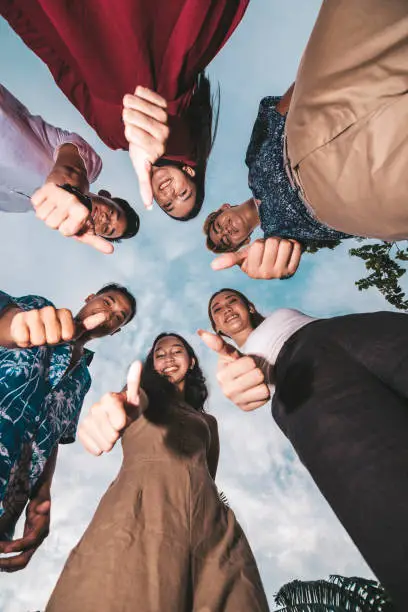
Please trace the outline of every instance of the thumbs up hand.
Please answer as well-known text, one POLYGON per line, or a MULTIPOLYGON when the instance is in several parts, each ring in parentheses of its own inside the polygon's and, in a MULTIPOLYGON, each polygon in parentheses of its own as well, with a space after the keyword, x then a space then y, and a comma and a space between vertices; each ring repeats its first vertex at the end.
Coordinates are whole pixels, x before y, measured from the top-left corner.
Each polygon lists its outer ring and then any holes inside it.
POLYGON ((158 159, 164 155, 169 134, 168 119, 166 110, 167 106, 166 100, 155 92, 143 87, 137 86, 134 95, 126 94, 123 100, 123 111, 122 115, 125 127, 125 137, 129 143, 129 155, 139 180, 140 193, 144 206, 148 209, 152 208, 153 194, 151 180, 152 166, 158 159))
POLYGON ((210 333, 199 329, 198 333, 205 344, 219 355, 217 379, 225 396, 243 411, 250 411, 258 408, 267 402, 270 398, 269 388, 265 382, 265 377, 263 372, 257 365, 253 357, 244 355, 216 334, 210 333))
POLYGON ((296 271, 299 265, 302 253, 302 247, 300 243, 295 240, 289 239, 283 239, 276 237, 269 237, 269 238, 256 240, 249 245, 236 252, 225 253, 214 259, 211 265, 214 270, 220 270, 232 267, 237 264, 245 274, 252 278, 267 280, 278 278, 286 278, 292 276, 296 271))
POLYGON ((78 436, 85 449, 92 454, 98 456, 111 450, 121 435, 123 430, 127 427, 147 408, 148 400, 146 395, 140 385, 142 366, 141 361, 136 361, 130 366, 125 390, 120 393, 107 393, 96 403, 92 406, 89 413, 81 423, 78 430, 78 436))

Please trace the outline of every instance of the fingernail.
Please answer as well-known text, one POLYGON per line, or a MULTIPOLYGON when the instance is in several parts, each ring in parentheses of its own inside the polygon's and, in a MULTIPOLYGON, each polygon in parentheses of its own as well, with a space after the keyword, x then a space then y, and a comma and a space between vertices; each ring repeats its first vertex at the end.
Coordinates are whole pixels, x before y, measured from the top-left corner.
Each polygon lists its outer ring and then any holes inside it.
POLYGON ((146 210, 151 211, 153 208, 153 203, 148 204, 146 206, 146 210))

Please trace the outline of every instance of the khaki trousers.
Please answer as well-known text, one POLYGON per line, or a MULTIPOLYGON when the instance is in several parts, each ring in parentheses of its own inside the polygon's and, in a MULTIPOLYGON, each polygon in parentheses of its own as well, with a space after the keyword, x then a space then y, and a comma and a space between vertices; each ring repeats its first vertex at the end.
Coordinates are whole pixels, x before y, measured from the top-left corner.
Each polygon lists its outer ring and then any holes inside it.
POLYGON ((300 64, 286 125, 288 155, 293 175, 305 198, 320 221, 338 230, 357 235, 393 240, 408 238, 408 0, 324 0, 318 18, 300 64))

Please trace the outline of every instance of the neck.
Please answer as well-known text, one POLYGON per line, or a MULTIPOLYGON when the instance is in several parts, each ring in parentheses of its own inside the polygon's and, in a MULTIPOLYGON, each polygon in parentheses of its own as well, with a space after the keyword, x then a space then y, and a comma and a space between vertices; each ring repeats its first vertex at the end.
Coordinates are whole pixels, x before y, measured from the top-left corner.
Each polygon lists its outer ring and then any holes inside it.
POLYGON ((259 215, 258 208, 253 197, 244 202, 239 205, 240 211, 244 217, 249 229, 251 234, 260 224, 260 219, 259 215))
POLYGON ((185 392, 184 394, 185 388, 185 380, 183 380, 181 381, 175 385, 177 390, 177 394, 179 395, 181 399, 184 399, 185 392))
POLYGON ((234 342, 239 348, 243 346, 247 340, 250 334, 252 333, 253 329, 249 327, 231 336, 231 338, 234 342))

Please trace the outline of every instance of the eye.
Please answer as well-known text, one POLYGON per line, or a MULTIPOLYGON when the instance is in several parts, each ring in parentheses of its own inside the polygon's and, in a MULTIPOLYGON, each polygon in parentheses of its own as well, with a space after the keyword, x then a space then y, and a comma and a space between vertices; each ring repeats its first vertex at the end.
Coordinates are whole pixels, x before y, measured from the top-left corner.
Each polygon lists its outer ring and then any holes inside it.
POLYGON ((105 298, 104 297, 103 302, 105 306, 109 306, 109 301, 105 298))

